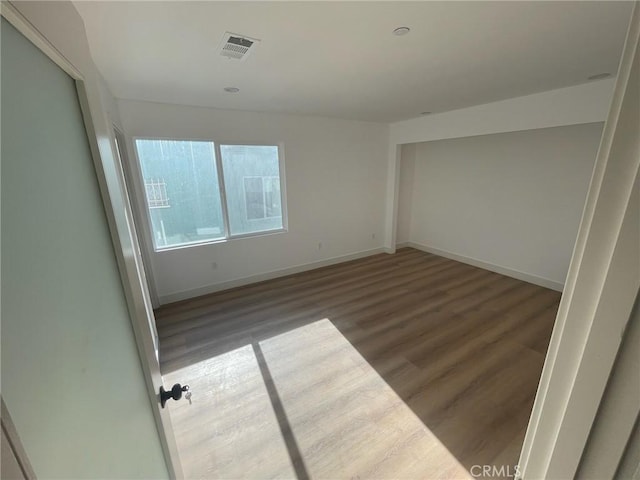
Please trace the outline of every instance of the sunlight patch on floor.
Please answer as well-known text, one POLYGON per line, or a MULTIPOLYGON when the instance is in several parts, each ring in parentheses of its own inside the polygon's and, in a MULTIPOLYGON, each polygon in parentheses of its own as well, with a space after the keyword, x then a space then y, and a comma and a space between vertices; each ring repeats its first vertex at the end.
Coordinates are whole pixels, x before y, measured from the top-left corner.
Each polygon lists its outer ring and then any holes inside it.
POLYGON ((168 404, 185 478, 295 478, 295 473, 265 386, 260 369, 251 345, 242 347, 164 376, 165 385, 176 383, 188 383, 192 392, 192 405, 184 399, 168 404))
POLYGON ((328 319, 323 319, 252 345, 246 346, 177 371, 164 377, 167 385, 177 382, 190 383, 193 405, 183 400, 169 405, 186 477, 233 478, 346 478, 403 478, 456 479, 471 478, 468 472, 367 362, 328 319), (293 465, 296 460, 303 463, 302 469, 293 465))

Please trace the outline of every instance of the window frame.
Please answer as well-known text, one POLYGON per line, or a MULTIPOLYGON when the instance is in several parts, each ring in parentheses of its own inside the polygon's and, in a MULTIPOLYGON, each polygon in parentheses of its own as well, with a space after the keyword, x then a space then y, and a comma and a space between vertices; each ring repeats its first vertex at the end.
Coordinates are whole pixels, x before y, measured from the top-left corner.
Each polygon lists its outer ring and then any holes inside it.
POLYGON ((284 233, 288 233, 288 218, 285 169, 284 147, 283 142, 233 141, 229 142, 219 141, 209 138, 169 137, 140 135, 130 137, 135 160, 134 168, 136 172, 137 182, 137 187, 142 194, 136 197, 142 198, 142 204, 146 221, 146 228, 151 248, 154 253, 160 253, 175 250, 213 244, 224 243, 232 240, 284 233), (137 140, 185 142, 206 142, 212 144, 222 211, 223 227, 223 237, 214 239, 190 242, 164 247, 158 247, 155 242, 149 204, 137 146, 137 140), (227 201, 226 188, 224 180, 224 168, 222 164, 221 145, 230 146, 257 146, 276 147, 278 154, 282 223, 282 228, 272 229, 240 234, 231 234, 227 201))

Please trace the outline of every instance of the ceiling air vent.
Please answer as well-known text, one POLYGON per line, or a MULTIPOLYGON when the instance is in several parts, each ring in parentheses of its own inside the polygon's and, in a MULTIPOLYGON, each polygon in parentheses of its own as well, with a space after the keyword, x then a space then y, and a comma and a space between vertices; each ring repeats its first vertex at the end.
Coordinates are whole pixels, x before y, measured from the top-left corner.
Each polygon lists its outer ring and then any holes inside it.
POLYGON ((260 40, 245 36, 229 32, 225 32, 219 50, 221 55, 230 59, 241 60, 241 61, 245 60, 256 47, 260 40))

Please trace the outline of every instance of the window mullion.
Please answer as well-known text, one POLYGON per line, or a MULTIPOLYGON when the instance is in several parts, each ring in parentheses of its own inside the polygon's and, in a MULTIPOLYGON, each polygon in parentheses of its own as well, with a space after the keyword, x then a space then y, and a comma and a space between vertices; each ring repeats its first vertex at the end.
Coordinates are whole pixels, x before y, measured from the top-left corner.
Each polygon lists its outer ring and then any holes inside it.
POLYGON ((228 213, 227 200, 222 162, 220 146, 217 142, 213 142, 215 153, 214 158, 215 158, 221 201, 221 205, 223 216, 223 222, 225 238, 229 240, 230 236, 229 217, 228 213))

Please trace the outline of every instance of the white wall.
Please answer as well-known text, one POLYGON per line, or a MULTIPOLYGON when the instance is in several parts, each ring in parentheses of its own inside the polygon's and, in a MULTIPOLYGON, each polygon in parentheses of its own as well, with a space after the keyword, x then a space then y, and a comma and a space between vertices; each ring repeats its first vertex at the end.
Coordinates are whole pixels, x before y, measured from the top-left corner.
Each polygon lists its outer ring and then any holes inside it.
POLYGON ((401 164, 399 178, 397 236, 396 241, 398 245, 405 244, 411 240, 411 226, 413 206, 413 192, 417 144, 407 144, 401 146, 401 164))
MULTIPOLYGON (((401 178, 413 178, 411 186, 401 179, 401 188, 410 188, 412 202, 400 201, 399 219, 410 218, 409 241, 435 251, 440 251, 477 262, 486 267, 560 290, 564 283, 602 131, 602 123, 587 124, 419 143, 415 147, 415 155, 405 147, 401 164, 401 178)), ((407 231, 406 221, 399 221, 399 230, 407 231)), ((398 232, 399 239, 406 234, 398 232)))
POLYGON ((400 173, 398 153, 401 145, 438 140, 538 129, 559 126, 601 122, 605 120, 610 102, 615 79, 607 79, 578 85, 461 109, 394 123, 390 125, 387 159, 388 163, 388 172, 385 218, 385 251, 394 252, 397 243, 399 204, 400 173))
POLYGON ((102 76, 97 71, 97 78, 100 95, 104 109, 107 114, 109 119, 114 125, 120 129, 122 129, 122 124, 120 117, 116 100, 102 76))
POLYGON ((219 141, 284 142, 288 215, 288 232, 152 253, 152 270, 161 304, 272 276, 293 271, 300 266, 318 266, 329 261, 381 251, 384 228, 384 215, 388 126, 381 124, 312 117, 233 111, 123 100, 118 100, 118 109, 132 150, 132 136, 195 139, 211 139, 219 141))

